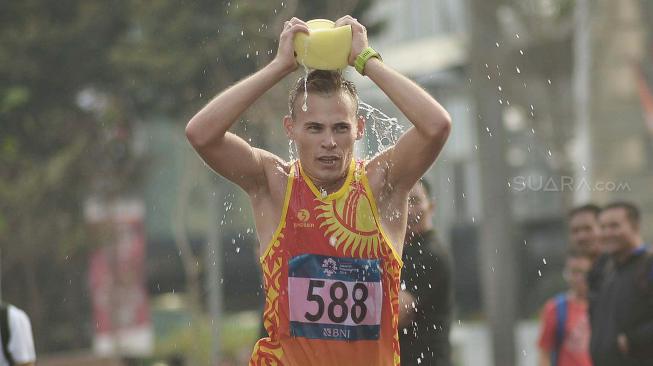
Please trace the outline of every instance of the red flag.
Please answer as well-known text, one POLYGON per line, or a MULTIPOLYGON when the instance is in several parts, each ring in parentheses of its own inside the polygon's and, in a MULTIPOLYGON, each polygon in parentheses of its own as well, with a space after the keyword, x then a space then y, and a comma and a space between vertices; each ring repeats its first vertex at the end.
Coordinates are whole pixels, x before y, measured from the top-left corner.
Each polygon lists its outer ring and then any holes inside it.
POLYGON ((638 75, 637 79, 639 96, 641 101, 644 120, 647 127, 653 137, 653 71, 651 67, 645 68, 642 64, 638 69, 638 75))

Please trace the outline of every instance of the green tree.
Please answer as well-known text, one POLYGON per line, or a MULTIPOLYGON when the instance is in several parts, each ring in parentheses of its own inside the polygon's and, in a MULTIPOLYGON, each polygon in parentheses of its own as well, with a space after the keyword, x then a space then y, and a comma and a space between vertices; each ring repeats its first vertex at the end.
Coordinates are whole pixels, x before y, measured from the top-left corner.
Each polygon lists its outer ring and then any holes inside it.
POLYGON ((129 118, 111 98, 102 94, 100 86, 110 82, 113 74, 108 55, 110 45, 117 41, 125 29, 125 2, 79 1, 46 2, 29 0, 0 3, 0 244, 2 254, 3 298, 24 308, 31 315, 39 351, 86 345, 88 337, 83 336, 89 320, 84 276, 85 248, 95 241, 85 229, 82 204, 91 193, 114 193, 125 189, 136 167, 131 162, 129 143, 129 118), (83 321, 75 322, 69 321, 80 316, 83 321))

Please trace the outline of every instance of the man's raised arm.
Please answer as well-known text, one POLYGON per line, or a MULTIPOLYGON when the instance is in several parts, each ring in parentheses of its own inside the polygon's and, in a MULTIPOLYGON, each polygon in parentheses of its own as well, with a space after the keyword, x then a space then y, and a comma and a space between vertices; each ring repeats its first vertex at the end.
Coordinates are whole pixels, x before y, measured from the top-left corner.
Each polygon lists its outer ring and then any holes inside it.
POLYGON ((287 75, 298 67, 294 56, 293 43, 294 35, 298 32, 308 32, 308 28, 305 23, 297 18, 285 23, 284 28, 280 36, 278 52, 274 60, 259 71, 222 92, 195 115, 188 123, 185 130, 187 138, 205 162, 218 173, 241 187, 248 192, 252 192, 263 186, 266 182, 264 166, 266 160, 275 159, 272 154, 262 150, 254 148, 242 139, 227 131, 235 122, 257 99, 287 75))
MULTIPOLYGON (((370 78, 392 101, 414 126, 401 136, 395 145, 376 157, 371 163, 383 167, 388 167, 386 173, 386 184, 404 191, 408 192, 436 159, 449 135, 451 122, 448 112, 432 97, 414 82, 392 69, 377 58, 370 58, 364 66, 364 75, 370 78)), ((344 24, 351 24, 353 36, 350 64, 354 63, 355 58, 368 46, 367 42, 366 29, 357 21, 353 18, 347 16, 338 20, 337 25, 344 24)))

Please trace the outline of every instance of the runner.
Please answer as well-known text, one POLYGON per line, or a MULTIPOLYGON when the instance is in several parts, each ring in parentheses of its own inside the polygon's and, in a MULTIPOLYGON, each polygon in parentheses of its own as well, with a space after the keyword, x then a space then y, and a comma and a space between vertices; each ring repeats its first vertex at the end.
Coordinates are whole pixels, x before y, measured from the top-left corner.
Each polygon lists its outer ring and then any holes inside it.
POLYGON ((440 104, 416 84, 384 64, 378 54, 369 47, 365 27, 349 15, 336 20, 336 26, 350 25, 352 29, 352 47, 348 63, 368 77, 386 94, 413 125, 399 139, 396 144, 367 162, 353 159, 354 143, 363 137, 365 120, 357 114, 358 99, 354 85, 337 72, 312 71, 305 82, 301 77, 290 92, 289 114, 282 119, 287 136, 297 145, 298 161, 286 162, 269 152, 254 147, 228 130, 260 96, 298 67, 293 52, 293 38, 299 32, 309 32, 305 21, 295 18, 285 23, 276 57, 259 71, 221 93, 191 119, 186 128, 186 136, 204 161, 219 174, 234 182, 247 192, 252 202, 261 252, 266 294, 264 321, 269 337, 258 340, 249 365, 400 365, 397 330, 399 284, 402 244, 405 232, 408 192, 434 161, 444 145, 450 130, 450 117, 440 104), (303 109, 305 93, 307 109, 303 109))

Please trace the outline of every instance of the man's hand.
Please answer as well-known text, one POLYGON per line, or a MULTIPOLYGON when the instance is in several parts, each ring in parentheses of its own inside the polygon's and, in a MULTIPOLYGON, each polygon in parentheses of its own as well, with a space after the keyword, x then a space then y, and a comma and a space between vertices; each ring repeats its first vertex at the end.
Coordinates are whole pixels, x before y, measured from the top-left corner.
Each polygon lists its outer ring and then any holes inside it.
POLYGON ((617 336, 617 345, 619 350, 623 355, 627 355, 629 352, 629 347, 628 340, 625 334, 622 333, 617 336))
POLYGON ((366 48, 368 47, 368 41, 366 28, 354 18, 349 15, 345 15, 347 16, 342 17, 335 22, 336 27, 347 25, 351 25, 352 35, 352 44, 351 51, 349 57, 348 62, 350 66, 354 66, 354 63, 359 54, 366 48))
POLYGON ((415 316, 416 298, 409 292, 404 290, 399 292, 399 325, 399 329, 407 326, 411 323, 415 316))
POLYGON ((276 55, 274 61, 280 65, 289 72, 294 71, 298 66, 294 52, 294 38, 296 33, 299 32, 309 33, 309 28, 305 22, 295 17, 290 20, 284 22, 283 30, 280 35, 278 50, 276 55))

